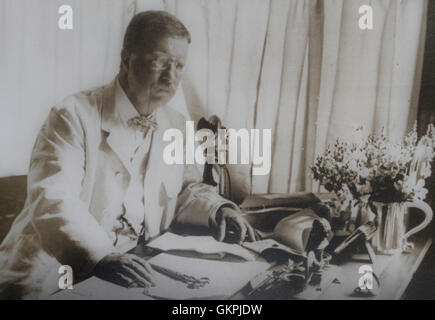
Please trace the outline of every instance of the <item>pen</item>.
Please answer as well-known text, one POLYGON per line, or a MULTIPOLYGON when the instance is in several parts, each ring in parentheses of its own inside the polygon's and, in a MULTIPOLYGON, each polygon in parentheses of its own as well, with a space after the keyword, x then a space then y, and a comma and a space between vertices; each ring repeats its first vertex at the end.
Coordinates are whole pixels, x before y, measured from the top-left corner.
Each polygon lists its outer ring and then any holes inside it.
POLYGON ((174 280, 182 282, 187 284, 189 288, 190 287, 193 288, 197 288, 201 287, 210 282, 210 279, 207 277, 201 277, 200 279, 194 278, 196 277, 191 276, 166 268, 154 264, 150 264, 154 270, 163 274, 174 280))

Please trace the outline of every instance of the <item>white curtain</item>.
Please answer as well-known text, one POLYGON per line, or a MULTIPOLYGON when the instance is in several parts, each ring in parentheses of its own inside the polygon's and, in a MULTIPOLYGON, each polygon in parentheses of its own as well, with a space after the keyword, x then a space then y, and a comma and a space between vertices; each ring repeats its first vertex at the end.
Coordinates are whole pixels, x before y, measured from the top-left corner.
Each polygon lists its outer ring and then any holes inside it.
MULTIPOLYGON (((0 4, 0 85, 1 121, 0 150, 8 152, 0 166, 0 175, 25 172, 34 137, 51 105, 67 94, 109 81, 118 70, 121 41, 127 22, 135 12, 150 9, 164 9, 178 16, 190 30, 193 38, 188 66, 182 86, 189 114, 195 120, 215 114, 221 117, 225 126, 236 129, 247 128, 272 129, 272 170, 267 176, 251 176, 251 165, 234 165, 230 167, 235 201, 252 192, 291 192, 317 189, 308 172, 315 156, 338 137, 349 138, 356 127, 362 125, 366 132, 375 132, 384 127, 390 135, 402 136, 416 119, 425 34, 427 0, 189 0, 119 1, 111 0, 69 1, 75 11, 74 31, 62 31, 57 28, 57 9, 64 1, 32 1, 2 0, 0 4), (374 30, 359 30, 359 6, 371 4, 374 14, 374 30)), ((175 105, 182 104, 182 96, 175 105)))
MULTIPOLYGON (((164 9, 162 1, 143 0, 139 1, 126 0, 0 0, 0 172, 0 176, 27 174, 29 159, 36 136, 51 107, 65 97, 76 92, 109 83, 115 77, 119 68, 122 40, 127 24, 136 12, 151 9, 164 9), (61 16, 58 12, 60 6, 69 4, 73 10, 73 30, 60 30, 57 22, 61 16)), ((181 112, 186 113, 181 89, 173 103, 181 112)))
POLYGON ((390 135, 401 136, 408 130, 416 118, 425 34, 427 0, 375 0, 371 1, 347 0, 269 0, 208 1, 196 0, 185 1, 165 0, 165 7, 182 19, 193 33, 193 57, 183 86, 189 110, 194 119, 204 115, 218 114, 229 128, 269 128, 273 129, 272 152, 272 170, 268 176, 252 176, 250 166, 232 165, 231 171, 236 190, 235 197, 255 192, 291 192, 318 189, 309 176, 309 168, 315 156, 338 137, 347 139, 357 126, 363 126, 367 133, 385 128, 390 135), (359 7, 366 4, 373 6, 374 30, 359 30, 359 7))

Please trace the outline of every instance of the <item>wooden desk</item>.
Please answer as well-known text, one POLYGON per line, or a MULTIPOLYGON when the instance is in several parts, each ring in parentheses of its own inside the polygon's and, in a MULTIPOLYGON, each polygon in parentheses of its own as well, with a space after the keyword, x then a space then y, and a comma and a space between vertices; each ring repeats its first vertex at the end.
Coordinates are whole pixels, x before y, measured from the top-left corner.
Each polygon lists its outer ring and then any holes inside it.
MULTIPOLYGON (((433 240, 427 238, 414 240, 415 248, 413 252, 408 254, 398 254, 391 256, 384 256, 378 255, 376 259, 376 265, 373 269, 379 277, 381 285, 381 289, 378 295, 373 297, 359 297, 354 295, 353 291, 358 285, 358 280, 361 276, 358 271, 361 265, 370 263, 361 261, 350 261, 338 266, 333 266, 326 271, 323 275, 321 286, 315 287, 308 286, 306 290, 295 298, 303 299, 338 300, 361 299, 371 300, 378 299, 401 299, 413 276, 427 252, 433 240)), ((92 295, 88 298, 90 289, 87 283, 94 288, 96 285, 95 280, 89 279, 77 285, 73 290, 67 290, 53 295, 53 299, 94 299, 99 297, 92 295)), ((141 295, 137 291, 133 291, 111 284, 103 283, 106 290, 112 290, 111 294, 104 297, 110 299, 141 299, 141 295), (115 295, 119 292, 119 296, 115 295)), ((133 252, 139 256, 148 257, 152 255, 149 249, 138 247, 133 252)), ((229 299, 244 300, 249 298, 241 290, 229 299)), ((143 299, 149 299, 146 295, 143 299)))
MULTIPOLYGON (((366 300, 383 299, 389 299, 394 300, 401 299, 406 289, 410 283, 415 272, 416 272, 432 243, 432 239, 425 236, 416 237, 411 239, 415 245, 414 252, 407 254, 396 254, 391 256, 383 255, 377 255, 375 266, 373 266, 373 270, 379 278, 381 287, 378 295, 371 297, 363 297, 354 295, 354 289, 358 287, 358 280, 363 275, 359 273, 359 268, 363 265, 370 265, 369 261, 349 261, 338 266, 334 265, 322 274, 322 282, 318 287, 308 286, 302 293, 295 297, 280 297, 280 299, 294 299, 333 300, 345 300, 362 299, 366 300)), ((111 284, 101 284, 109 290, 115 291, 119 290, 120 294, 119 299, 142 299, 141 295, 137 294, 130 294, 132 289, 127 289, 111 284)), ((145 247, 139 246, 129 252, 147 259, 155 255, 155 252, 145 247)), ((89 281, 90 285, 95 287, 96 281, 91 284, 89 279, 85 280, 73 290, 72 294, 78 294, 81 299, 86 299, 86 295, 81 292, 82 288, 88 293, 90 288, 85 283, 89 281)), ((240 300, 245 300, 250 298, 245 294, 246 290, 240 290, 229 299, 240 300)), ((316 195, 323 201, 330 199, 331 194, 326 193, 316 195)), ((110 298, 115 298, 117 295, 110 295, 110 298)), ((149 298, 143 295, 143 299, 149 299, 149 298)))
POLYGON ((371 300, 376 299, 386 300, 384 299, 394 300, 401 299, 413 276, 417 270, 432 243, 432 239, 418 239, 414 241, 415 247, 414 252, 407 254, 398 254, 391 256, 381 255, 377 255, 376 260, 376 266, 374 270, 379 277, 381 286, 379 294, 373 297, 367 297, 363 298, 354 296, 353 291, 358 285, 358 279, 362 276, 358 272, 360 266, 368 262, 348 262, 340 266, 341 272, 339 279, 341 284, 331 283, 318 298, 321 299, 338 299, 342 300, 357 299, 367 299, 371 300))
MULTIPOLYGON (((418 268, 431 245, 432 239, 419 239, 414 242, 415 248, 413 252, 408 254, 398 254, 390 256, 384 255, 376 255, 376 267, 373 267, 374 272, 378 275, 381 286, 378 296, 366 297, 358 296, 354 294, 354 289, 358 287, 358 280, 363 275, 358 272, 361 265, 370 265, 370 263, 365 261, 350 261, 338 266, 333 266, 323 274, 322 284, 315 288, 308 285, 306 290, 294 298, 298 299, 313 300, 396 300, 401 299, 413 276, 418 268)), ((241 291, 232 297, 232 299, 242 300, 247 298, 241 291)))

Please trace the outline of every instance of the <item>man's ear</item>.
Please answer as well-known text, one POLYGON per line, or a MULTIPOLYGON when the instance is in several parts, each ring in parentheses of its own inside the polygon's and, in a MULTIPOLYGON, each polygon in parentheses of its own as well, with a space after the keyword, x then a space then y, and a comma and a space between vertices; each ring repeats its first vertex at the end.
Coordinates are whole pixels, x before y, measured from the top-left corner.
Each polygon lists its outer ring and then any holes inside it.
POLYGON ((130 54, 124 49, 122 49, 121 54, 121 63, 120 67, 124 72, 128 72, 129 68, 130 54))

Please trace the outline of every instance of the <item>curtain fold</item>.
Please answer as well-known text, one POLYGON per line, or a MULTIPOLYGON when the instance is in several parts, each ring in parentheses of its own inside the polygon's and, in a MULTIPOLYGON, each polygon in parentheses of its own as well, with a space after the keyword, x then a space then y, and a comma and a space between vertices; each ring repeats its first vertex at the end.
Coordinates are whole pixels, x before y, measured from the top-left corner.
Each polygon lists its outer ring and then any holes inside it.
POLYGON ((239 201, 247 194, 265 192, 292 192, 319 189, 310 176, 309 168, 316 156, 337 138, 351 139, 355 127, 363 126, 366 133, 379 131, 384 126, 388 134, 400 137, 410 128, 416 119, 426 26, 427 0, 234 0, 122 0, 68 1, 74 10, 74 30, 62 31, 57 28, 59 0, 2 0, 0 4, 0 104, 2 115, 0 122, 0 148, 8 153, 0 163, 0 176, 26 173, 30 153, 36 134, 52 105, 68 94, 109 82, 118 71, 122 38, 129 20, 137 12, 152 9, 163 9, 175 14, 185 23, 193 36, 189 59, 182 87, 170 104, 196 121, 203 116, 219 115, 226 127, 237 129, 272 129, 272 168, 267 176, 252 176, 252 164, 230 166, 234 200, 239 201), (374 30, 359 30, 359 7, 366 4, 372 5, 374 16, 374 30))
POLYGON ((267 176, 252 176, 250 166, 230 165, 230 171, 235 183, 235 200, 249 193, 272 192, 290 192, 319 189, 310 176, 309 167, 317 155, 338 138, 351 139, 355 128, 363 126, 366 133, 377 132, 384 128, 391 136, 402 137, 415 121, 424 43, 427 1, 372 0, 374 30, 359 30, 359 7, 367 1, 321 0, 291 1, 286 0, 254 1, 208 1, 192 0, 183 2, 183 6, 175 6, 176 0, 166 0, 166 8, 189 24, 194 36, 196 56, 189 68, 184 85, 188 108, 194 119, 215 114, 222 118, 225 125, 236 129, 245 128, 272 129, 272 169, 267 176))
POLYGON ((120 44, 126 25, 134 12, 131 7, 132 1, 102 0, 87 1, 73 0, 67 2, 73 9, 73 30, 62 30, 58 28, 59 7, 65 3, 59 0, 31 0, 1 0, 0 5, 0 99, 0 149, 2 153, 0 164, 0 176, 26 174, 32 148, 37 134, 51 107, 67 95, 109 82, 115 75, 119 67, 120 44))

